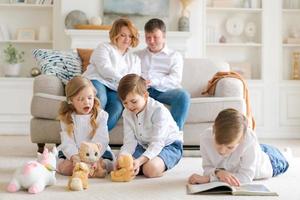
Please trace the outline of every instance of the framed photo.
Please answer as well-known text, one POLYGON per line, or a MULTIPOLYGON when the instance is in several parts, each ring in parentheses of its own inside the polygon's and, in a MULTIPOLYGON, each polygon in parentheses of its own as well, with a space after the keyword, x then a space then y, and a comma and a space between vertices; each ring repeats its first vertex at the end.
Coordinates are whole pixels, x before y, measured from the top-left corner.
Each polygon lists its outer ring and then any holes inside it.
POLYGON ((23 40, 28 41, 28 40, 30 41, 35 40, 35 30, 33 29, 18 29, 17 32, 17 40, 21 40, 25 41, 23 40))

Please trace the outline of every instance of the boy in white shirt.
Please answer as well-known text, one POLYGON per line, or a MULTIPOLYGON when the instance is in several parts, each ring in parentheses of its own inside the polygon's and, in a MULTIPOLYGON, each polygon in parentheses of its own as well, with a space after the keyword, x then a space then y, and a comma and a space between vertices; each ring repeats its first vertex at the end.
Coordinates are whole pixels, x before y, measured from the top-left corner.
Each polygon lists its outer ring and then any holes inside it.
POLYGON ((182 156, 183 148, 182 146, 183 140, 182 134, 171 115, 169 111, 164 105, 149 97, 147 90, 146 80, 136 74, 128 74, 120 80, 118 88, 118 94, 125 108, 123 112, 124 135, 123 146, 121 147, 120 154, 131 154, 134 158, 134 166, 135 176, 139 173, 140 168, 145 176, 150 178, 162 176, 164 171, 168 170, 175 166, 178 163, 182 156))
POLYGON ((238 186, 243 183, 251 182, 255 179, 269 178, 283 173, 288 169, 289 165, 287 160, 278 149, 269 145, 259 145, 256 135, 248 126, 246 117, 234 109, 225 109, 219 113, 212 128, 207 129, 204 133, 200 135, 200 150, 203 161, 202 164, 204 170, 203 175, 195 174, 189 177, 188 182, 192 184, 198 184, 216 181, 222 181, 234 186, 238 186))

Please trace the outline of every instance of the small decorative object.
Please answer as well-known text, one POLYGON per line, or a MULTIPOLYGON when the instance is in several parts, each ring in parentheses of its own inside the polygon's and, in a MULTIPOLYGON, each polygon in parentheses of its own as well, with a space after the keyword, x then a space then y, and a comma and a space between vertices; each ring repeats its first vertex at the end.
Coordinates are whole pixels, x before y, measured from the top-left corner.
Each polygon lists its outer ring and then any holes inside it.
POLYGON ((253 39, 256 35, 256 24, 254 22, 250 22, 246 24, 245 29, 244 31, 246 36, 249 38, 250 42, 254 40, 253 39))
POLYGON ((297 80, 299 80, 300 78, 299 69, 300 71, 300 64, 299 60, 300 56, 300 52, 296 51, 298 52, 293 52, 293 68, 292 79, 297 80))
POLYGON ((193 0, 180 0, 180 1, 182 5, 181 17, 179 18, 178 25, 178 30, 181 31, 189 31, 189 19, 190 11, 188 9, 189 6, 193 0))
POLYGON ((133 158, 131 155, 127 154, 128 155, 123 155, 119 156, 118 161, 117 159, 119 169, 111 172, 111 180, 114 182, 126 182, 130 181, 134 178, 133 163, 133 158))
POLYGON ((15 77, 19 76, 21 67, 21 63, 24 62, 24 58, 23 58, 25 53, 23 51, 19 52, 12 44, 8 44, 8 45, 4 50, 4 59, 6 63, 6 64, 4 67, 4 75, 8 77, 15 77))
POLYGON ((244 28, 244 24, 241 18, 237 17, 230 17, 232 18, 228 18, 226 22, 226 31, 232 36, 238 36, 242 34, 244 28))
POLYGON ((30 29, 26 28, 28 29, 18 29, 17 32, 17 40, 30 41, 36 40, 35 39, 35 31, 34 29, 30 29))
POLYGON ((68 29, 74 29, 74 25, 81 25, 88 24, 88 19, 86 15, 83 11, 78 10, 74 10, 67 14, 67 15, 65 19, 65 27, 68 29))
POLYGON ((35 161, 30 161, 21 166, 19 169, 17 169, 12 179, 7 187, 7 192, 15 192, 21 189, 28 189, 28 192, 34 194, 38 193, 44 190, 45 187, 49 185, 54 185, 56 181, 55 173, 56 167, 56 162, 57 150, 54 146, 52 150, 50 153, 47 148, 44 149, 43 154, 38 153, 37 160, 35 161))
POLYGON ((226 43, 226 39, 224 35, 222 35, 219 40, 219 43, 226 43))
POLYGON ((68 189, 74 191, 80 191, 84 190, 88 188, 89 167, 86 163, 82 162, 77 162, 73 170, 73 174, 72 175, 69 179, 68 185, 68 189))
POLYGON ((100 16, 96 16, 98 17, 95 16, 93 17, 91 17, 89 21, 89 24, 94 25, 101 25, 102 24, 102 20, 100 16))
POLYGON ((49 41, 50 39, 50 32, 48 26, 40 26, 39 29, 38 36, 38 40, 41 41, 49 41))
POLYGON ((30 73, 32 77, 35 77, 41 74, 41 70, 39 68, 35 67, 32 68, 30 73))

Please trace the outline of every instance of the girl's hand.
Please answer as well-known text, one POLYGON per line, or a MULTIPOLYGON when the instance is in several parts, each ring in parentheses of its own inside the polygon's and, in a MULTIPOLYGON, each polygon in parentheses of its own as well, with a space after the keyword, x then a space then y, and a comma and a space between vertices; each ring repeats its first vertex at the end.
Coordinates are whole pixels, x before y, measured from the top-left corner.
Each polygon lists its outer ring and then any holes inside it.
POLYGON ((193 174, 189 177, 188 182, 188 183, 193 184, 199 184, 208 183, 210 180, 211 179, 207 176, 202 176, 197 174, 193 174))
POLYGON ((240 186, 240 182, 234 175, 227 171, 224 170, 220 170, 216 172, 216 176, 218 177, 220 181, 228 183, 229 185, 236 186, 240 186))
POLYGON ((74 167, 76 164, 76 163, 80 162, 80 158, 79 155, 76 154, 71 157, 71 161, 72 161, 74 167))

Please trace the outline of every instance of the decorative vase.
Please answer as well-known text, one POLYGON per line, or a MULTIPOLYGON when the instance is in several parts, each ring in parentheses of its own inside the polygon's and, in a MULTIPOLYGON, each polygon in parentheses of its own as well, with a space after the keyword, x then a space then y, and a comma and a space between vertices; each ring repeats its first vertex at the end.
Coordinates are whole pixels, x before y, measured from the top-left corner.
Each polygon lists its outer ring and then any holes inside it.
POLYGON ((184 31, 188 32, 189 30, 189 18, 185 16, 181 16, 179 19, 178 24, 178 30, 180 31, 184 31))
POLYGON ((5 65, 4 70, 4 75, 7 77, 16 77, 20 76, 21 63, 17 63, 15 64, 9 64, 5 65))

